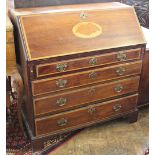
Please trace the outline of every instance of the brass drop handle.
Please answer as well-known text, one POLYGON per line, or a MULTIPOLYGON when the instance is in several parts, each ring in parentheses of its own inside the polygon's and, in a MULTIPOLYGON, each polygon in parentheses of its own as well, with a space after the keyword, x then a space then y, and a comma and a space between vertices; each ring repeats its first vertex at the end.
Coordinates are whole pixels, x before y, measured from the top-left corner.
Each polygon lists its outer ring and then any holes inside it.
POLYGON ((93 66, 97 65, 97 58, 91 58, 89 62, 90 65, 93 66))
POLYGON ((56 85, 61 88, 64 88, 66 85, 68 81, 66 80, 60 79, 56 81, 56 85))
POLYGON ((119 93, 123 90, 123 86, 121 85, 119 85, 115 87, 114 90, 115 92, 119 93))
POLYGON ((118 104, 117 104, 113 106, 113 110, 116 112, 121 110, 122 109, 122 105, 118 104))
POLYGON ((95 107, 91 107, 88 109, 88 113, 91 115, 94 115, 92 114, 96 113, 96 108, 95 107))
POLYGON ((63 119, 58 120, 57 122, 58 126, 62 127, 63 126, 67 125, 68 122, 67 119, 61 118, 63 119))
POLYGON ((60 72, 64 72, 68 66, 67 67, 67 63, 61 63, 56 65, 56 70, 60 72))
POLYGON ((120 61, 125 61, 127 58, 126 53, 122 52, 119 52, 117 55, 117 60, 120 61))
POLYGON ((97 77, 97 73, 96 72, 92 72, 89 74, 89 78, 94 79, 97 77))
POLYGON ((123 75, 125 73, 126 69, 124 67, 120 67, 116 69, 116 73, 119 75, 123 75))
POLYGON ((92 95, 96 92, 95 88, 90 88, 90 91, 89 89, 88 94, 92 95))
POLYGON ((56 102, 57 105, 61 107, 65 105, 66 105, 67 99, 65 98, 61 98, 63 97, 59 98, 56 102))

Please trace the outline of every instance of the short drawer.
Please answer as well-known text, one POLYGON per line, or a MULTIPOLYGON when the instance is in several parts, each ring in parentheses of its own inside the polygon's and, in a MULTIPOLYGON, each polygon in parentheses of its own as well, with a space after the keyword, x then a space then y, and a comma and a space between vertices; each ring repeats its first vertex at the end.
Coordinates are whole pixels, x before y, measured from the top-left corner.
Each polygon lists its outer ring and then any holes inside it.
POLYGON ((41 77, 58 73, 70 71, 76 70, 84 68, 88 68, 100 65, 109 64, 125 61, 137 59, 140 59, 141 51, 141 49, 139 48, 137 49, 127 50, 118 52, 114 52, 106 54, 102 54, 97 56, 97 55, 90 57, 83 58, 63 61, 54 63, 50 63, 44 64, 36 65, 36 75, 37 77, 41 77))
POLYGON ((108 119, 109 118, 115 117, 115 116, 132 110, 136 108, 137 104, 137 94, 134 95, 125 97, 118 99, 113 100, 106 102, 100 103, 82 108, 71 111, 68 112, 55 115, 37 119, 35 120, 36 130, 36 136, 38 136, 51 133, 57 133, 65 130, 69 130, 80 127, 87 124, 93 124, 93 123, 108 119))
POLYGON ((96 69, 91 70, 83 72, 71 74, 63 76, 58 77, 56 78, 52 78, 41 80, 32 81, 32 91, 34 96, 44 94, 51 92, 57 91, 70 88, 81 86, 98 82, 108 80, 115 79, 124 76, 140 74, 141 71, 142 61, 139 60, 139 61, 117 65, 96 69))
POLYGON ((117 96, 120 95, 133 92, 138 91, 139 81, 140 77, 138 76, 130 78, 107 83, 103 84, 94 85, 90 87, 86 87, 81 89, 77 89, 73 91, 66 91, 63 93, 57 93, 57 95, 48 96, 41 98, 34 99, 34 110, 35 116, 37 116, 54 112, 57 112, 68 109, 69 108, 79 106, 88 104, 89 102, 93 102, 95 101, 104 99, 117 96))

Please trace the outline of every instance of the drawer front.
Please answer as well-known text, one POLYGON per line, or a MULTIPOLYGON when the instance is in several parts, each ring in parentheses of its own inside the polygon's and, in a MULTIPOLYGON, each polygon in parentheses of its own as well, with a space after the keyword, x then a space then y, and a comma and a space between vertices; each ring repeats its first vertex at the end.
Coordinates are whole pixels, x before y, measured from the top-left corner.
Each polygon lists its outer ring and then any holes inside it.
POLYGON ((99 103, 95 105, 88 106, 84 108, 82 108, 72 111, 47 117, 41 118, 35 120, 36 130, 36 135, 38 136, 51 133, 59 132, 63 130, 69 129, 73 129, 82 126, 87 124, 85 123, 93 123, 98 122, 105 119, 114 117, 124 112, 127 112, 136 108, 137 102, 137 94, 131 96, 120 98, 121 99, 112 100, 108 102, 99 103))
POLYGON ((116 96, 124 94, 129 93, 136 91, 138 91, 139 81, 139 76, 135 77, 129 78, 123 80, 119 80, 114 82, 110 82, 105 84, 101 84, 95 85, 91 87, 87 87, 82 89, 77 89, 73 91, 65 91, 65 93, 60 94, 60 93, 54 96, 45 97, 41 98, 34 99, 34 112, 36 116, 37 116, 50 113, 53 112, 59 112, 63 110, 65 110, 72 107, 79 106, 86 104, 90 103, 88 102, 93 102, 99 100, 116 96))
POLYGON ((118 62, 126 61, 136 59, 140 59, 141 50, 139 47, 138 49, 134 49, 125 51, 115 52, 107 54, 103 54, 103 55, 89 57, 77 59, 72 60, 68 60, 55 63, 41 64, 36 66, 36 75, 37 77, 41 77, 58 73, 64 72, 71 71, 84 68, 88 68, 100 65, 109 64, 115 63, 118 62))
POLYGON ((84 72, 67 75, 56 78, 49 78, 51 79, 33 81, 32 84, 32 91, 34 96, 47 93, 75 87, 89 84, 101 81, 118 78, 122 76, 126 76, 131 75, 140 74, 141 71, 142 61, 137 61, 135 62, 118 65, 115 65, 110 67, 106 67, 92 70, 84 72))

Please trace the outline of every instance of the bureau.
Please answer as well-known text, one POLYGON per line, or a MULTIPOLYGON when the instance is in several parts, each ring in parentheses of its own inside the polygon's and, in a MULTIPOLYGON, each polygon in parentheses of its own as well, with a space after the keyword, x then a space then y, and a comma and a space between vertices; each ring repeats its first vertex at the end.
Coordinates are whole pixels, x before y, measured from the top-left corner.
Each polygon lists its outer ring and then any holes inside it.
POLYGON ((34 151, 44 148, 44 144, 49 140, 52 135, 58 134, 86 127, 101 122, 120 117, 126 117, 131 123, 136 121, 138 115, 137 106, 137 102, 139 90, 139 83, 143 59, 146 43, 133 7, 118 3, 99 3, 97 4, 69 5, 64 6, 50 7, 32 8, 12 10, 10 12, 13 21, 16 28, 17 38, 17 45, 19 49, 20 62, 25 89, 24 104, 22 109, 24 121, 28 130, 29 134, 31 138, 34 151))

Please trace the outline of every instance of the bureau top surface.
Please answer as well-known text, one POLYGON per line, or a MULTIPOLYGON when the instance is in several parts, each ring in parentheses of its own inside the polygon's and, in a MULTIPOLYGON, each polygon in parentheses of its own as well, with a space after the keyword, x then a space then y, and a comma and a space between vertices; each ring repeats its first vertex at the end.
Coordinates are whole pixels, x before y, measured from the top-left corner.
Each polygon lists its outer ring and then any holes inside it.
POLYGON ((133 8, 129 6, 118 3, 100 3, 98 4, 72 5, 59 7, 53 7, 36 9, 22 10, 18 10, 19 19, 20 27, 22 34, 22 38, 25 42, 25 46, 28 58, 28 60, 35 60, 67 55, 80 53, 85 52, 108 49, 141 44, 145 44, 145 40, 138 21, 133 8))

